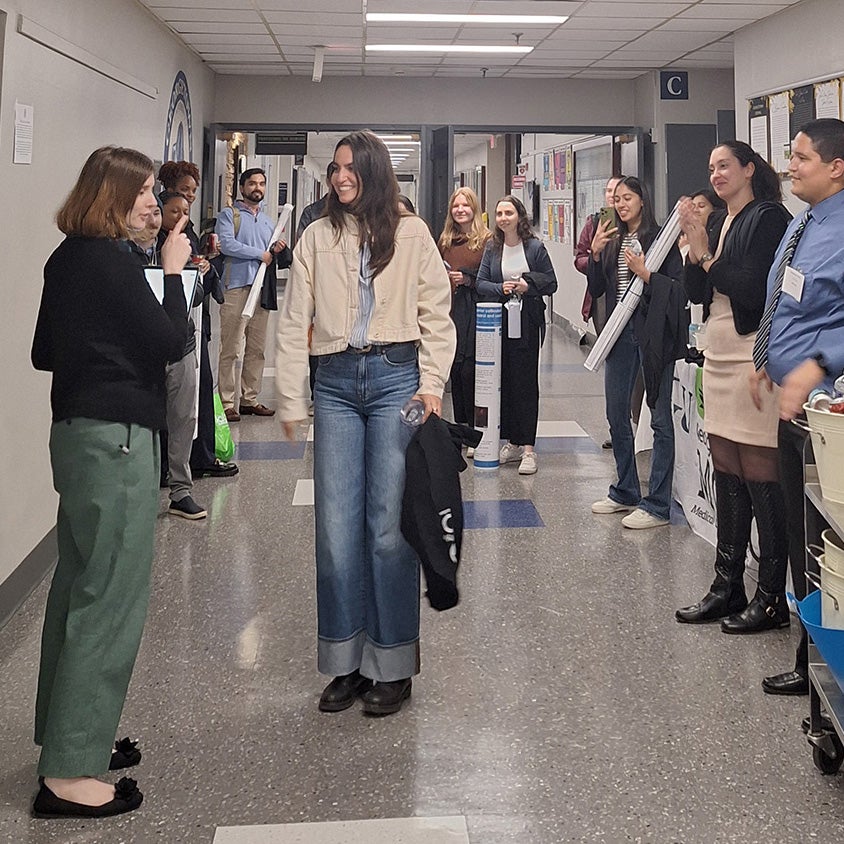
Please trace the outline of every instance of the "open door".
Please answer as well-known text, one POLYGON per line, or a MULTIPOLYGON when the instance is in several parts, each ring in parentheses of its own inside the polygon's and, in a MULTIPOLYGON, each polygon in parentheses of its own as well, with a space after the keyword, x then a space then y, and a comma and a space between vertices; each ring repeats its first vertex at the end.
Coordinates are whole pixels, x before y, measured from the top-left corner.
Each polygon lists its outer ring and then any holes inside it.
POLYGON ((453 132, 450 126, 422 127, 421 138, 422 142, 420 168, 420 189, 418 207, 419 213, 429 224, 436 238, 443 229, 448 200, 453 188, 453 132))

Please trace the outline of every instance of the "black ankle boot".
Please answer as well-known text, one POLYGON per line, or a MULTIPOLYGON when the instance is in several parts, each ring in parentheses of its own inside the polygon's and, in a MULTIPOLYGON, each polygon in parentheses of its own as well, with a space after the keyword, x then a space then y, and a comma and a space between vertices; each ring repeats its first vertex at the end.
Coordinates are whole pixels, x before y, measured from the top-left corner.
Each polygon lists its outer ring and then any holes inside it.
POLYGON ((716 576, 706 596, 698 603, 678 609, 675 613, 676 621, 683 623, 705 623, 717 620, 741 611, 748 605, 743 580, 744 562, 749 541, 752 512, 750 493, 742 480, 736 476, 715 470, 715 479, 717 502, 717 541, 715 570, 716 576))
POLYGON ((709 591, 698 603, 675 610, 675 617, 678 622, 693 624, 712 622, 742 611, 747 605, 747 600, 743 585, 738 588, 727 589, 723 591, 709 591))
POLYGON ((722 620, 721 625, 722 632, 732 634, 748 634, 786 627, 790 626, 790 617, 787 602, 784 594, 774 595, 764 592, 761 588, 757 588, 756 594, 743 612, 722 620))
POLYGON ((338 712, 347 709, 353 705, 357 697, 363 693, 372 686, 372 681, 362 675, 356 670, 349 674, 336 677, 326 686, 319 700, 318 708, 324 712, 338 712))
POLYGON ((412 678, 389 682, 377 682, 361 696, 363 712, 372 715, 385 715, 394 713, 400 710, 405 700, 410 697, 412 688, 412 678))

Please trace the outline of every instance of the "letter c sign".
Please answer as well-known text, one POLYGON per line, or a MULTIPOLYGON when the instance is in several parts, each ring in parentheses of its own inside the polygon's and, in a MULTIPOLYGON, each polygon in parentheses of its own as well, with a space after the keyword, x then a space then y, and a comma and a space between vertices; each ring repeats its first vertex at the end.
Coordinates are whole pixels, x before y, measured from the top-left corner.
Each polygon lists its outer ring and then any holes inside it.
POLYGON ((663 100, 688 100, 689 96, 688 87, 688 72, 684 71, 660 71, 660 98, 663 100))

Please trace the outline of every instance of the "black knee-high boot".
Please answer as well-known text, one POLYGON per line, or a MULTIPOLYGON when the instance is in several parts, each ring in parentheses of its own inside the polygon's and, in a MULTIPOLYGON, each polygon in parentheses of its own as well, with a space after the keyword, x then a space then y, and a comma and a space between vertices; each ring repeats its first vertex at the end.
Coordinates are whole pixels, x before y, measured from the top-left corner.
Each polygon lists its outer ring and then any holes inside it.
POLYGON ((716 575, 708 593, 699 603, 679 609, 675 613, 676 620, 685 623, 703 623, 717 620, 741 611, 748 605, 743 580, 745 558, 749 541, 752 516, 751 497, 747 486, 738 476, 715 470, 717 528, 717 540, 715 570, 716 575))
POLYGON ((790 622, 789 612, 785 596, 785 580, 788 561, 788 538, 784 497, 779 482, 747 482, 756 519, 760 550, 758 586, 755 595, 745 610, 722 621, 721 627, 724 633, 752 633, 789 626, 790 622))

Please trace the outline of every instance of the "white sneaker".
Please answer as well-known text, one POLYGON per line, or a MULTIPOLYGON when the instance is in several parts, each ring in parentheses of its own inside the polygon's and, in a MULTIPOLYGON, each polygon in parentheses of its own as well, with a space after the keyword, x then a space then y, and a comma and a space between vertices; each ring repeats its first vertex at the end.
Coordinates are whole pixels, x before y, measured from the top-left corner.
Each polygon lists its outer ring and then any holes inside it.
POLYGON ((518 461, 522 458, 522 447, 511 443, 508 443, 500 448, 499 461, 502 464, 518 461))
POLYGON ((592 512, 596 514, 612 514, 622 512, 629 512, 635 509, 635 505, 623 505, 607 497, 599 501, 594 502, 591 507, 592 512))
POLYGON ((522 457, 518 471, 518 474, 523 475, 531 475, 537 473, 537 464, 535 452, 525 452, 522 457))
POLYGON ((466 456, 467 459, 473 459, 475 453, 475 449, 472 447, 467 447, 466 456))
POLYGON ((669 520, 659 518, 638 507, 622 519, 622 525, 627 528, 632 529, 645 529, 669 525, 669 520))

